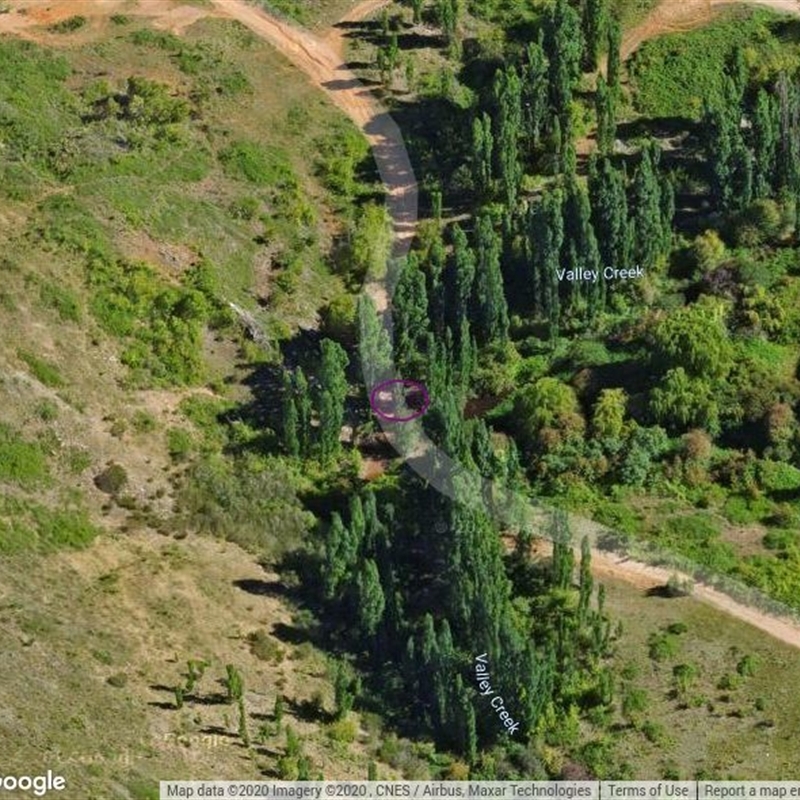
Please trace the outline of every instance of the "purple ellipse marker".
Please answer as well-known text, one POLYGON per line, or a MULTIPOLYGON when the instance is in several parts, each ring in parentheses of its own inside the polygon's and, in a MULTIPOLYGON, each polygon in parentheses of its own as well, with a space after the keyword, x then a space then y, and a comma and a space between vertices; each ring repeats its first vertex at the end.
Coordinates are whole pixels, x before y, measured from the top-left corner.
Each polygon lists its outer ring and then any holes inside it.
POLYGON ((430 398, 426 387, 422 382, 409 379, 390 379, 377 384, 371 391, 369 397, 370 406, 376 415, 387 422, 409 422, 422 416, 430 406, 430 398), (379 407, 379 400, 378 395, 382 392, 391 390, 393 385, 399 385, 410 388, 410 391, 420 394, 422 399, 420 409, 409 415, 400 417, 389 414, 379 407))

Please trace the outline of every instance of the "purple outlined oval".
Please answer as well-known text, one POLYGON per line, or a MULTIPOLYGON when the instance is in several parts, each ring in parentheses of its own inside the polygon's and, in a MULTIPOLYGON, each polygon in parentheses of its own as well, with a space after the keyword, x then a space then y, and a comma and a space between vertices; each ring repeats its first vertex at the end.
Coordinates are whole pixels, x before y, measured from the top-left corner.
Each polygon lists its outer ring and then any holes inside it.
POLYGON ((422 416, 428 409, 430 405, 430 397, 425 384, 419 381, 408 379, 390 379, 381 382, 372 389, 369 396, 370 405, 374 413, 384 421, 396 423, 409 422, 422 416), (417 393, 421 396, 420 409, 414 409, 413 413, 401 417, 386 413, 380 406, 381 401, 380 394, 387 392, 392 392, 392 387, 397 385, 408 388, 406 395, 417 393))

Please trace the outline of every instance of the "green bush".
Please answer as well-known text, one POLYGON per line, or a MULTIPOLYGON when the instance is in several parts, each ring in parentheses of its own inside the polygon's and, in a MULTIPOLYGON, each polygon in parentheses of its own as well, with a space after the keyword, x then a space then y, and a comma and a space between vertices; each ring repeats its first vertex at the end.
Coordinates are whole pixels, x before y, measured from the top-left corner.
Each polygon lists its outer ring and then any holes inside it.
POLYGON ((296 179, 290 164, 282 151, 277 148, 248 141, 236 141, 220 152, 219 157, 226 175, 237 180, 244 180, 259 185, 277 188, 288 188, 296 185, 296 179))
POLYGON ((249 634, 247 638, 251 651, 259 660, 272 662, 281 660, 283 652, 278 644, 272 636, 264 629, 259 629, 249 634))
POLYGON ((69 33, 78 30, 86 25, 87 19, 83 16, 79 15, 75 15, 48 26, 49 30, 56 33, 69 33))
POLYGON ((173 461, 179 462, 187 460, 194 448, 194 441, 190 432, 184 428, 173 427, 167 430, 167 445, 169 454, 173 461))
POLYGON ((228 539, 257 554, 272 556, 297 546, 306 533, 313 518, 303 507, 297 497, 295 486, 297 481, 280 461, 274 460, 267 461, 246 457, 232 461, 219 456, 209 456, 193 465, 178 496, 179 505, 191 527, 228 539))
POLYGON ((778 529, 774 529, 767 532, 762 539, 762 543, 765 548, 772 550, 786 550, 792 548, 797 548, 800 543, 800 533, 794 530, 778 529))
MULTIPOLYGON (((632 58, 630 69, 636 109, 645 115, 655 117, 700 117, 705 102, 718 106, 725 102, 726 63, 737 46, 748 52, 751 70, 763 73, 787 61, 797 63, 797 50, 783 43, 770 26, 776 19, 773 13, 757 10, 738 9, 696 30, 665 35, 645 42, 632 58)), ((760 78, 765 80, 770 76, 762 74, 760 78)))
POLYGON ((61 319, 65 321, 80 322, 80 309, 78 301, 75 297, 69 290, 48 281, 42 281, 40 285, 40 299, 43 305, 56 311, 61 319))
POLYGON ((69 499, 58 509, 51 509, 37 503, 10 499, 0 500, 0 552, 17 552, 21 550, 36 550, 44 553, 63 548, 71 548, 76 549, 86 547, 101 532, 91 522, 86 511, 69 499))
POLYGON ((648 638, 648 650, 649 656, 652 660, 660 662, 674 657, 678 654, 680 647, 679 641, 675 635, 662 631, 650 634, 648 638))
POLYGON ((135 412, 132 418, 132 425, 134 430, 138 433, 148 433, 154 431, 157 426, 157 422, 154 416, 148 412, 140 409, 135 412))
POLYGON ((35 221, 34 233, 45 243, 58 246, 75 253, 85 255, 91 254, 94 258, 109 258, 111 249, 110 240, 106 232, 91 213, 87 210, 72 196, 60 193, 49 196, 39 204, 35 221))
POLYGON ((748 525, 766 518, 772 513, 772 504, 765 498, 750 499, 739 495, 731 495, 726 501, 722 509, 723 515, 732 523, 738 525, 748 525))
POLYGON ((88 277, 94 293, 90 305, 92 312, 106 331, 128 341, 120 360, 131 370, 133 384, 138 385, 189 385, 199 382, 205 373, 202 352, 202 329, 210 314, 209 304, 203 293, 193 288, 165 288, 156 273, 148 265, 93 258, 88 266, 88 277))
POLYGON ((0 43, 0 104, 3 108, 3 162, 16 162, 45 164, 50 150, 62 139, 65 130, 79 121, 74 112, 72 96, 63 85, 71 70, 66 59, 26 40, 6 36, 0 43))
POLYGON ((57 418, 58 414, 58 405, 49 399, 42 399, 36 406, 34 410, 37 417, 44 422, 51 422, 57 418))
POLYGON ((772 461, 760 461, 758 467, 758 482, 767 493, 793 492, 800 488, 800 469, 784 462, 772 461))

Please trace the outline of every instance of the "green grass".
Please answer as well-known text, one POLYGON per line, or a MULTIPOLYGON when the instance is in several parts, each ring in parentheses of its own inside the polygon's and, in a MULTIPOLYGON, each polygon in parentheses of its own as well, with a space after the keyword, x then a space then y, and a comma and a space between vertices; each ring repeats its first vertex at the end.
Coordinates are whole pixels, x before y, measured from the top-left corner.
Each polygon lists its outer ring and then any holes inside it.
POLYGON ((49 473, 46 456, 39 444, 25 440, 20 434, 5 423, 0 423, 0 481, 13 483, 26 488, 32 488, 48 481, 49 473))
MULTIPOLYGON (((623 619, 624 633, 615 645, 614 668, 627 685, 647 693, 647 708, 642 718, 669 734, 652 741, 644 727, 630 727, 623 722, 613 739, 615 760, 630 763, 634 779, 657 779, 672 765, 682 779, 705 778, 763 780, 790 779, 795 765, 794 734, 800 724, 800 709, 791 699, 800 688, 800 651, 776 641, 753 628, 689 597, 677 599, 643 598, 640 590, 628 584, 604 579, 607 590, 607 607, 612 617, 623 619), (680 664, 695 665, 699 670, 685 698, 674 696, 673 669, 680 664), (662 660, 650 661, 646 655, 651 644, 666 637, 676 640, 673 647, 659 650, 662 660), (752 676, 741 676, 738 671, 747 672, 750 663, 759 665, 752 676), (671 628, 677 620, 686 628, 671 628)), ((620 722, 616 708, 612 722, 620 722)))
POLYGON ((758 337, 750 337, 740 340, 737 344, 741 360, 749 359, 761 366, 771 374, 785 380, 790 380, 794 378, 797 367, 799 354, 797 345, 785 345, 774 343, 758 337))
POLYGON ((766 80, 779 65, 797 64, 800 56, 797 43, 791 37, 779 38, 777 24, 780 18, 766 10, 735 9, 708 26, 690 32, 670 34, 646 42, 634 56, 630 66, 635 105, 638 111, 649 117, 700 117, 704 102, 720 104, 724 97, 724 66, 736 46, 742 48, 753 75, 766 80))
POLYGON ((90 520, 85 509, 69 498, 54 509, 34 501, 15 497, 0 498, 0 553, 11 554, 26 551, 45 553, 63 549, 80 549, 91 543, 100 531, 90 520))
POLYGON ((26 40, 4 38, 0 43, 0 104, 5 109, 2 133, 5 161, 46 163, 50 153, 60 143, 75 106, 74 98, 63 85, 71 71, 67 61, 63 56, 53 54, 26 40))
POLYGON ((219 157, 226 175, 231 178, 246 181, 257 185, 285 189, 295 185, 296 179, 285 153, 280 149, 249 141, 236 141, 220 152, 219 157))
POLYGON ((79 300, 69 289, 46 280, 41 280, 39 295, 43 305, 56 311, 61 320, 78 323, 81 319, 80 306, 79 300))
POLYGON ((33 376, 44 385, 52 388, 56 388, 64 386, 64 381, 56 365, 26 350, 18 350, 17 354, 20 359, 25 362, 33 376))

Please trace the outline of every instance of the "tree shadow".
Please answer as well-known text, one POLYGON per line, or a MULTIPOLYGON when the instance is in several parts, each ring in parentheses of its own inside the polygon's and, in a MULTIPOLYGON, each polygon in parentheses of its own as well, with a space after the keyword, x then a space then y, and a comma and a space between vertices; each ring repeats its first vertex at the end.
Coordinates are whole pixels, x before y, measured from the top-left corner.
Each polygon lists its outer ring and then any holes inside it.
POLYGON ((286 708, 299 720, 307 722, 328 723, 334 721, 335 715, 327 711, 312 700, 307 700, 295 701, 287 698, 286 703, 286 708))
POLYGON ((277 598, 289 598, 297 596, 297 592, 291 589, 279 580, 239 579, 232 581, 233 585, 243 591, 256 596, 267 596, 277 598))

